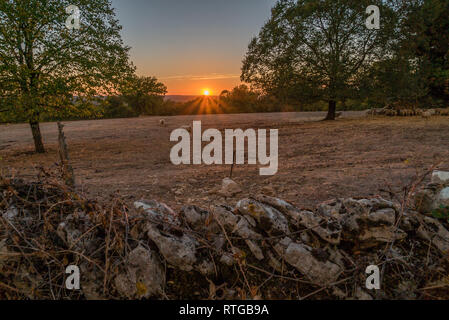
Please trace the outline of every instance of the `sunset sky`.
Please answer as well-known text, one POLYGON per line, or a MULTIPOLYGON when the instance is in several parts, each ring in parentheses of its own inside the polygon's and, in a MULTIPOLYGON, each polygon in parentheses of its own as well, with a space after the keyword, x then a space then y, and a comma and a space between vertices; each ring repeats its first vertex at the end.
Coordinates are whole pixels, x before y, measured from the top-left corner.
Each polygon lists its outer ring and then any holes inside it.
POLYGON ((264 23, 270 16, 270 10, 277 0, 111 0, 123 27, 123 37, 126 44, 132 47, 131 57, 136 66, 138 75, 155 76, 167 85, 169 95, 200 95, 208 88, 211 95, 218 95, 223 89, 230 89, 239 84, 241 62, 246 51, 250 39, 257 34, 264 23))

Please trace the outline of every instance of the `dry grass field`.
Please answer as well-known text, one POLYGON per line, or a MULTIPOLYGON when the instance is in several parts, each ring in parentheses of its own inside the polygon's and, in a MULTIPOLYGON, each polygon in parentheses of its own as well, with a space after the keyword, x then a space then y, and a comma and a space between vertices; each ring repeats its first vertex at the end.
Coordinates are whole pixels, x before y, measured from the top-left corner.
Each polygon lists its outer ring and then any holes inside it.
MULTIPOLYGON (((389 198, 382 190, 389 186, 397 191, 414 179, 417 173, 440 160, 444 162, 443 167, 449 168, 449 117, 437 117, 427 120, 417 117, 401 118, 365 117, 363 113, 349 112, 336 122, 317 121, 325 116, 321 113, 253 114, 166 117, 166 128, 159 125, 160 117, 148 117, 131 119, 67 122, 65 130, 72 162, 80 188, 89 195, 102 199, 117 191, 131 202, 140 198, 161 200, 176 209, 189 202, 205 207, 224 199, 212 191, 220 185, 223 178, 229 175, 230 166, 173 166, 169 160, 170 149, 174 144, 168 140, 172 130, 197 120, 202 120, 203 130, 210 128, 279 128, 279 170, 277 175, 270 177, 259 176, 258 166, 237 166, 234 171, 233 179, 241 185, 244 191, 238 198, 259 192, 265 187, 272 188, 276 195, 301 207, 312 207, 322 201, 338 197, 382 195, 389 198)), ((26 124, 0 126, 0 168, 7 175, 34 176, 39 166, 46 167, 58 161, 57 148, 57 127, 55 123, 46 123, 41 125, 48 153, 41 155, 33 154, 33 144, 29 128, 26 124)))

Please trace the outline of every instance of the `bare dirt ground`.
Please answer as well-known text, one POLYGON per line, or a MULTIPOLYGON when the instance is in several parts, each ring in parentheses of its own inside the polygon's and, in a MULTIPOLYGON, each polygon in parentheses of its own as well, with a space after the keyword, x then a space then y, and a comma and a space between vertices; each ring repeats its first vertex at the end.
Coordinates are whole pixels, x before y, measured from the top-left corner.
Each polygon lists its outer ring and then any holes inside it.
MULTIPOLYGON (((200 119, 204 130, 208 128, 226 129, 235 128, 279 128, 279 170, 276 176, 268 177, 259 176, 259 166, 237 166, 234 171, 233 179, 241 185, 244 192, 232 200, 241 199, 246 195, 259 193, 264 187, 270 186, 275 192, 276 196, 289 201, 300 207, 309 208, 323 201, 338 197, 388 195, 380 191, 389 185, 397 191, 414 179, 418 171, 428 168, 437 161, 443 160, 443 168, 449 168, 449 117, 435 117, 427 121, 419 117, 401 118, 364 117, 363 113, 347 112, 340 120, 333 122, 319 122, 325 115, 321 113, 292 113, 165 117, 167 127, 159 126, 160 117, 90 121, 66 122, 65 130, 72 162, 80 188, 91 196, 106 200, 110 194, 118 191, 131 202, 140 199, 155 199, 166 203, 176 209, 190 202, 204 207, 224 200, 219 195, 209 192, 222 184, 221 180, 229 175, 230 166, 175 166, 169 161, 170 149, 174 144, 169 139, 172 130, 200 119)), ((26 124, 0 126, 0 168, 6 175, 34 176, 39 166, 48 167, 57 162, 57 127, 55 123, 46 123, 41 126, 47 151, 44 155, 33 154, 33 144, 29 128, 26 124)))

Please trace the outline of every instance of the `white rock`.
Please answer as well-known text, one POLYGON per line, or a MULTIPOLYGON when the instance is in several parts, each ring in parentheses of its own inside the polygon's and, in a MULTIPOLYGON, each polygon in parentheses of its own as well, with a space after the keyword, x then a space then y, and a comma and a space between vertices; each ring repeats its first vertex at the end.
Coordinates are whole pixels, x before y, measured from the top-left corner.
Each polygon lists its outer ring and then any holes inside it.
POLYGON ((196 249, 198 242, 194 239, 184 234, 182 237, 168 236, 163 235, 159 230, 150 223, 147 225, 148 237, 155 243, 163 257, 167 260, 168 263, 179 268, 184 271, 191 271, 194 269, 194 265, 197 261, 196 254, 196 249))
POLYGON ((336 264, 328 260, 320 260, 315 257, 312 252, 313 249, 305 245, 293 242, 288 238, 283 238, 275 247, 278 254, 288 263, 294 267, 305 276, 315 283, 324 286, 335 282, 343 271, 343 269, 336 264))
POLYGON ((217 206, 213 208, 212 212, 214 219, 216 219, 222 227, 231 232, 235 229, 239 221, 239 217, 234 214, 227 208, 223 206, 217 206))
POLYGON ((236 225, 234 231, 233 229, 232 233, 236 234, 242 238, 245 239, 251 239, 255 240, 258 239, 262 239, 262 236, 251 228, 251 226, 246 217, 242 216, 241 215, 240 219, 236 225))
POLYGON ((424 217, 424 222, 418 229, 417 233, 419 237, 427 241, 431 241, 432 245, 436 247, 443 255, 447 255, 449 252, 449 231, 445 229, 441 223, 435 219, 428 217, 424 217))
POLYGON ((343 235, 346 240, 359 241, 362 248, 366 248, 376 246, 380 243, 387 243, 406 238, 407 234, 402 230, 395 227, 396 219, 396 211, 393 204, 382 199, 360 200, 348 199, 344 201, 345 207, 349 214, 342 223, 344 230, 343 235))
MULTIPOLYGON (((338 212, 334 214, 324 215, 325 214, 320 215, 310 211, 304 210, 300 210, 287 202, 280 199, 264 196, 258 196, 256 200, 270 205, 277 209, 289 217, 294 225, 303 227, 311 230, 324 240, 332 244, 339 244, 341 239, 341 227, 335 218, 338 216, 338 212)), ((320 208, 324 210, 325 203, 320 208)))
POLYGON ((159 296, 163 291, 163 287, 165 283, 165 274, 163 266, 156 253, 139 246, 130 253, 128 257, 128 264, 126 272, 119 275, 115 278, 116 287, 119 293, 123 296, 130 299, 137 298, 149 298, 155 296, 159 296))
MULTIPOLYGON (((149 201, 145 200, 141 200, 134 203, 135 208, 139 210, 143 210, 151 218, 155 220, 167 223, 169 225, 173 225, 178 226, 181 224, 178 216, 172 209, 165 204, 153 200, 149 201)), ((157 221, 152 221, 155 222, 157 221)))
POLYGON ((440 206, 449 206, 449 187, 447 187, 440 191, 440 192, 437 198, 437 205, 438 209, 440 206))
POLYGON ((269 233, 276 232, 280 232, 285 234, 289 234, 289 230, 288 221, 284 215, 279 211, 273 207, 266 205, 255 200, 249 199, 243 199, 238 202, 236 206, 237 210, 243 215, 247 215, 255 219, 259 227, 260 228, 269 233))
POLYGON ((341 201, 337 200, 331 200, 322 203, 317 206, 317 212, 322 215, 331 218, 340 218, 340 212, 341 210, 343 205, 341 201))
POLYGON ((19 210, 14 206, 11 206, 7 211, 3 213, 3 218, 9 221, 11 221, 15 219, 19 214, 19 210))
POLYGON ((226 253, 222 255, 220 259, 220 263, 221 263, 228 266, 233 266, 235 264, 235 260, 233 256, 230 254, 226 253))
POLYGON ((404 240, 408 235, 403 231, 392 226, 388 227, 374 227, 365 229, 358 235, 358 240, 364 243, 360 246, 364 248, 367 247, 374 246, 381 242, 388 243, 399 240, 404 240))
POLYGON ((196 206, 192 205, 193 206, 187 206, 182 208, 181 210, 181 214, 189 225, 195 228, 200 229, 206 226, 206 221, 209 216, 208 212, 196 206))
POLYGON ((447 171, 434 171, 432 175, 432 183, 436 183, 441 184, 449 183, 449 172, 447 171))
POLYGON ((225 178, 222 182, 222 187, 220 191, 218 192, 222 195, 226 197, 231 197, 242 192, 242 190, 238 184, 231 179, 229 178, 225 178))
POLYGON ((369 213, 366 219, 370 221, 370 222, 389 225, 394 225, 396 221, 396 215, 394 210, 390 208, 388 209, 384 209, 369 213))
POLYGON ((428 215, 435 209, 435 192, 437 191, 429 188, 425 188, 418 191, 414 196, 415 207, 417 211, 421 213, 421 214, 428 215))

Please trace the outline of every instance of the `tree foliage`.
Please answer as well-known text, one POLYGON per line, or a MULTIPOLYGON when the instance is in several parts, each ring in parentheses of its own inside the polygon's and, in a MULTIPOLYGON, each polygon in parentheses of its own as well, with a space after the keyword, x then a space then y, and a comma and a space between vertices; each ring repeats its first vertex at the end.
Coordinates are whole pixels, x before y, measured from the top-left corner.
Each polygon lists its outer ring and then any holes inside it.
POLYGON ((82 116, 94 111, 89 107, 93 97, 108 94, 116 91, 123 79, 128 78, 134 73, 134 67, 130 64, 128 54, 129 48, 124 45, 120 35, 121 28, 109 0, 0 0, 0 82, 1 108, 17 119, 30 122, 37 151, 44 152, 38 122, 50 117, 82 116), (65 23, 68 17, 65 9, 70 5, 77 5, 81 12, 81 29, 68 30, 65 23))
POLYGON ((251 41, 242 68, 242 80, 277 97, 282 101, 290 99, 313 102, 319 100, 323 100, 329 103, 328 119, 334 119, 336 103, 354 95, 358 90, 371 64, 386 54, 396 29, 396 15, 393 7, 385 5, 381 1, 349 0, 281 0, 273 7, 271 18, 264 26, 258 36, 251 41), (382 24, 380 31, 366 28, 366 7, 376 4, 381 8, 382 24))
POLYGON ((449 101, 449 0, 421 0, 419 1, 411 1, 407 8, 408 14, 402 29, 405 39, 401 43, 399 52, 401 56, 415 63, 417 73, 421 75, 421 81, 426 85, 428 94, 433 98, 439 100, 449 101))
POLYGON ((137 115, 150 115, 155 113, 157 107, 161 105, 167 92, 167 88, 164 84, 160 82, 154 77, 135 77, 125 83, 122 89, 122 94, 127 104, 132 106, 133 109, 137 115))

